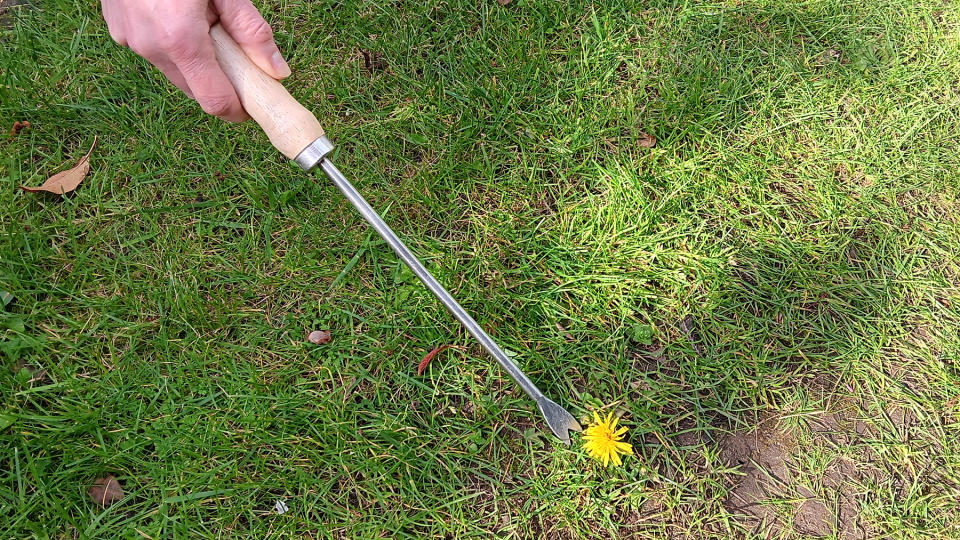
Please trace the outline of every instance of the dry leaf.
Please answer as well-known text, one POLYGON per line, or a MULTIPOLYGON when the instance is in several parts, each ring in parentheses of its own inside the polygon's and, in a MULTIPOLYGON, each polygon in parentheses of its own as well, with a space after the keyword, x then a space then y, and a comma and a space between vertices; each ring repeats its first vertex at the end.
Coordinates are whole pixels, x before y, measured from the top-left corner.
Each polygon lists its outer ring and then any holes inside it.
POLYGON ((326 330, 314 330, 308 335, 308 339, 311 343, 316 344, 324 344, 328 343, 331 339, 331 333, 326 330))
POLYGON ((89 171, 90 167, 89 162, 89 158, 97 142, 97 137, 95 136, 94 141, 90 149, 84 157, 72 168, 54 175, 47 180, 39 187, 33 187, 21 186, 23 190, 30 192, 46 191, 54 194, 63 195, 76 189, 89 171))
POLYGON ((575 339, 559 322, 555 322, 555 325, 557 328, 564 336, 567 341, 571 342, 575 341, 575 339))
POLYGON ((9 137, 12 138, 18 135, 25 130, 30 129, 31 125, 29 121, 15 121, 9 133, 9 137))
POLYGON ((17 372, 25 370, 30 374, 30 378, 27 382, 31 384, 38 381, 43 381, 46 374, 46 370, 41 369, 29 364, 23 359, 19 359, 16 363, 16 370, 17 372))
POLYGON ((88 491, 89 497, 96 503, 104 507, 107 507, 115 503, 124 497, 124 492, 118 480, 112 475, 97 479, 88 491))
POLYGON ((511 3, 512 0, 497 0, 497 1, 500 5, 505 6, 511 3))
POLYGON ((655 146, 657 141, 656 137, 652 135, 645 132, 640 132, 639 137, 639 146, 642 148, 651 148, 655 146))
POLYGON ((442 345, 435 348, 424 356, 418 366, 417 373, 418 375, 422 375, 425 370, 430 362, 441 352, 449 348, 463 349, 455 345, 442 345))
POLYGON ((364 59, 365 67, 371 74, 386 70, 388 66, 387 62, 383 58, 382 53, 363 50, 360 50, 361 53, 364 59))

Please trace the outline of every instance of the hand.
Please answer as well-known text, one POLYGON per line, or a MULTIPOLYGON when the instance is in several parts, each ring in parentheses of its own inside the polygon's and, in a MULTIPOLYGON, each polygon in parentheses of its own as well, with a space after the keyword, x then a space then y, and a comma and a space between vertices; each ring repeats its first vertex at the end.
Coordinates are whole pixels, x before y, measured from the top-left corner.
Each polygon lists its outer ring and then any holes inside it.
POLYGON ((198 101, 204 111, 229 121, 242 121, 248 118, 232 85, 216 60, 209 30, 218 20, 251 59, 266 73, 278 79, 290 76, 290 70, 274 41, 272 29, 249 0, 101 0, 102 11, 112 38, 120 45, 127 46, 153 64, 174 84, 188 96, 198 101))

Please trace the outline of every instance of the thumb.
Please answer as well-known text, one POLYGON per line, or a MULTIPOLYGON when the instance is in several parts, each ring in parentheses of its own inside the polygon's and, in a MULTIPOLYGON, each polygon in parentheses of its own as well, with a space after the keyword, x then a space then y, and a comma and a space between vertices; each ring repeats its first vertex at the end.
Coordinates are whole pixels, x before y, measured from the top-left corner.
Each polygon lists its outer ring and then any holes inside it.
POLYGON ((290 69, 280 52, 273 38, 273 30, 249 0, 213 0, 219 15, 220 22, 224 28, 238 44, 252 61, 266 73, 275 78, 280 79, 288 77, 291 73, 290 69))

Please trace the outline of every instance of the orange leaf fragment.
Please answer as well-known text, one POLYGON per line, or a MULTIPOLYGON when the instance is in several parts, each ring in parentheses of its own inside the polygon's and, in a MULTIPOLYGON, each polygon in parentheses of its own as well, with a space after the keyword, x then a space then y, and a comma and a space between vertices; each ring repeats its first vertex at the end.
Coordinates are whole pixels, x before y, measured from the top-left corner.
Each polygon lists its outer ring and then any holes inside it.
POLYGON ((641 148, 651 148, 655 146, 657 141, 656 137, 654 135, 643 132, 639 132, 638 143, 641 148))
POLYGON ((24 120, 26 121, 15 121, 9 133, 9 138, 12 138, 18 135, 23 131, 31 128, 31 122, 24 120))
POLYGON ((436 347, 424 356, 418 366, 417 371, 418 376, 423 374, 423 373, 431 361, 441 352, 446 349, 453 348, 462 350, 462 347, 454 345, 442 345, 437 347, 436 347))
POLYGON ((90 169, 89 158, 97 142, 97 137, 95 136, 94 141, 89 151, 79 161, 74 167, 56 174, 47 179, 41 186, 35 187, 21 186, 23 190, 30 192, 35 192, 44 191, 60 195, 64 195, 76 189, 88 173, 90 169))

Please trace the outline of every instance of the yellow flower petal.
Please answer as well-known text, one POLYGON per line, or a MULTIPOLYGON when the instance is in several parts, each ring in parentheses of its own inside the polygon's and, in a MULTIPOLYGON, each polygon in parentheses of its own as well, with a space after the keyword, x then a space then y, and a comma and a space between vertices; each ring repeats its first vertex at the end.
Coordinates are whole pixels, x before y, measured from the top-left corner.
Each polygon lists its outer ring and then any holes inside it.
POLYGON ((608 466, 611 462, 616 465, 622 465, 620 454, 633 455, 632 446, 628 443, 620 441, 627 432, 627 427, 616 428, 620 418, 615 418, 612 412, 608 412, 605 418, 601 418, 597 411, 593 411, 594 423, 584 431, 583 446, 590 456, 608 466))

